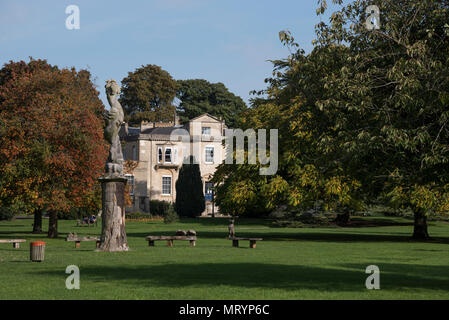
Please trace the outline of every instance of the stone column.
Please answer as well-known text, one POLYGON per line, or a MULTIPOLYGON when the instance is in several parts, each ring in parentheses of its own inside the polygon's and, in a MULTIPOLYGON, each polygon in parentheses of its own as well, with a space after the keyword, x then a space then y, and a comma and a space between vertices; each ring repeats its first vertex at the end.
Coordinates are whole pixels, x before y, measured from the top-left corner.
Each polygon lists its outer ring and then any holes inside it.
POLYGON ((127 180, 125 177, 106 177, 108 176, 99 178, 102 186, 102 232, 100 240, 100 247, 95 251, 104 251, 108 252, 121 251, 128 251, 129 249, 127 242, 125 226, 125 201, 124 197, 125 193, 125 187, 127 180))

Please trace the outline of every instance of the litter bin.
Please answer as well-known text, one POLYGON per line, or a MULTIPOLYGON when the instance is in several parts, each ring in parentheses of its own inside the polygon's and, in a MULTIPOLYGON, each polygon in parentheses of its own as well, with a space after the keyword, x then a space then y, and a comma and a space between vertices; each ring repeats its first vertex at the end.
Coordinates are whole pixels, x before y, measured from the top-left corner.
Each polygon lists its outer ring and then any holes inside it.
POLYGON ((46 243, 42 241, 34 241, 30 243, 30 260, 34 262, 40 262, 44 260, 45 247, 46 243))

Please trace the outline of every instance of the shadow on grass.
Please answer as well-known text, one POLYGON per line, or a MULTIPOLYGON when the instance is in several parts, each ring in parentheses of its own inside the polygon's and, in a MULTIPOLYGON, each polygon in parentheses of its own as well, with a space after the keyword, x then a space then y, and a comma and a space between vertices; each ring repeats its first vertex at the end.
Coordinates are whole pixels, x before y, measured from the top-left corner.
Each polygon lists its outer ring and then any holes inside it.
MULTIPOLYGON (((367 227, 390 226, 412 226, 414 221, 403 217, 352 217, 348 224, 348 225, 339 228, 354 228, 367 227)), ((229 224, 229 218, 211 218, 183 218, 179 221, 186 224, 200 224, 206 226, 222 226, 226 229, 229 224)), ((272 227, 273 219, 239 218, 235 220, 236 229, 239 226, 255 226, 253 225, 261 226, 272 227)), ((312 225, 310 227, 332 228, 339 227, 335 224, 325 225, 312 225)), ((432 224, 428 223, 430 227, 432 224)))
MULTIPOLYGON (((342 267, 354 269, 350 270, 335 269, 316 267, 292 265, 246 263, 223 263, 187 264, 183 263, 152 266, 83 266, 80 270, 82 279, 95 282, 122 281, 126 282, 129 286, 150 288, 156 286, 174 289, 191 286, 197 287, 206 286, 228 286, 246 288, 257 288, 291 290, 309 289, 323 291, 341 291, 366 292, 365 283, 367 275, 365 271, 366 265, 346 265, 342 267)), ((445 267, 424 266, 409 264, 380 264, 381 274, 381 289, 400 290, 405 288, 414 289, 445 290, 449 289, 449 278, 445 267)), ((66 276, 59 270, 44 273, 60 277, 66 276)), ((36 276, 43 274, 41 270, 36 276)), ((210 298, 215 297, 212 293, 210 298)))
MULTIPOLYGON (((248 231, 237 231, 235 236, 242 237, 247 237, 262 238, 267 241, 303 241, 326 242, 417 242, 422 243, 422 241, 412 239, 411 235, 405 234, 403 235, 395 233, 376 234, 364 233, 359 233, 355 232, 351 233, 347 230, 342 230, 338 232, 309 232, 310 229, 303 233, 299 228, 297 232, 287 233, 267 231, 265 232, 246 230, 248 231)), ((226 239, 228 235, 226 232, 216 231, 198 231, 198 241, 202 238, 219 239, 226 239)), ((149 235, 171 235, 175 234, 165 231, 152 231, 147 233, 139 232, 127 232, 128 237, 144 238, 149 235)), ((449 244, 449 237, 434 237, 424 243, 434 243, 449 244)))
MULTIPOLYGON (((187 218, 181 217, 180 222, 184 224, 200 224, 206 226, 222 226, 225 228, 227 228, 230 222, 230 218, 225 218, 219 217, 213 218, 209 217, 197 218, 187 218)), ((255 226, 253 225, 262 226, 268 226, 271 224, 271 220, 259 218, 236 218, 235 221, 235 225, 248 226, 255 226)))

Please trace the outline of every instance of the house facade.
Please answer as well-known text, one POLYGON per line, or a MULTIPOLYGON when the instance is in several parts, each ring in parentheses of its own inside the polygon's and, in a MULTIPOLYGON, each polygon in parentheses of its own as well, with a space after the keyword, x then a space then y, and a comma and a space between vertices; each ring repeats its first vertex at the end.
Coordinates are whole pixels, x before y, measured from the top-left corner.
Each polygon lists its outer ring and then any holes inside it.
POLYGON ((206 202, 205 209, 203 216, 211 215, 212 211, 218 214, 218 208, 212 203, 212 185, 210 181, 217 167, 225 158, 225 149, 222 143, 226 126, 224 121, 205 113, 183 125, 178 124, 176 117, 173 122, 165 123, 142 122, 140 127, 129 127, 126 123, 121 127, 120 134, 124 159, 138 162, 132 173, 127 175, 131 198, 133 202, 132 206, 127 208, 127 212, 150 212, 150 200, 163 200, 174 203, 176 199, 176 191, 175 186, 183 161, 192 154, 199 164, 206 202))

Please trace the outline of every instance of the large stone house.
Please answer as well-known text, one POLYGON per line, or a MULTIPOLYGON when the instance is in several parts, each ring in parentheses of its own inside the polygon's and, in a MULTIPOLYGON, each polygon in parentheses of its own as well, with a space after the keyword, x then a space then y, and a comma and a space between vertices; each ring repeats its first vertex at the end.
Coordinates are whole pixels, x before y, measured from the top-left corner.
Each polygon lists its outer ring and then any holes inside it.
POLYGON ((127 175, 130 193, 133 203, 132 207, 127 208, 127 212, 150 212, 150 200, 163 200, 171 202, 176 201, 176 193, 175 184, 184 159, 192 154, 200 165, 200 170, 203 183, 203 190, 206 200, 206 208, 202 215, 211 215, 213 211, 218 214, 218 207, 212 208, 212 184, 210 180, 217 167, 225 159, 225 150, 222 142, 224 138, 224 129, 227 128, 224 121, 208 114, 204 114, 183 125, 178 124, 176 115, 173 122, 165 123, 142 122, 140 127, 130 127, 126 124, 122 125, 120 132, 124 159, 137 161, 137 166, 132 173, 127 175))

